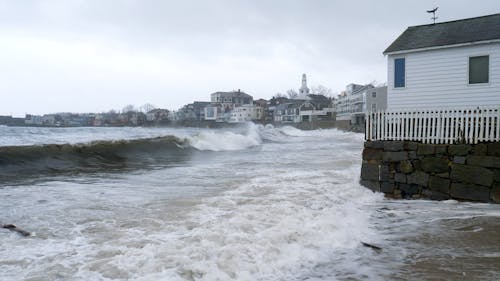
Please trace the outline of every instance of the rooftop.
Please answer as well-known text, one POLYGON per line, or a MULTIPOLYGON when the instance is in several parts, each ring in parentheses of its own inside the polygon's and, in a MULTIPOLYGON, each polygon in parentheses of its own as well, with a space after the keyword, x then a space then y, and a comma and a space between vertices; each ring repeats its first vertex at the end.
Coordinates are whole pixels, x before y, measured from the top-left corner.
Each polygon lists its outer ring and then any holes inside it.
POLYGON ((408 27, 384 52, 384 54, 400 51, 460 44, 494 40, 500 40, 500 13, 478 17, 458 20, 433 24, 408 27))

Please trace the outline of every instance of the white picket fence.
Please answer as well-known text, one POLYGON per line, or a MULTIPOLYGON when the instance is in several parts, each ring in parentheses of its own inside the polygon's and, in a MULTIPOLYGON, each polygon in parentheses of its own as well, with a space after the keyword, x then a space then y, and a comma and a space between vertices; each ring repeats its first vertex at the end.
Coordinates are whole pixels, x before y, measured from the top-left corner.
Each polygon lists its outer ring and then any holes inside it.
POLYGON ((491 107, 459 108, 449 108, 422 110, 413 110, 391 111, 370 112, 366 114, 365 140, 408 140, 426 143, 441 144, 463 143, 474 144, 481 142, 496 142, 500 141, 500 106, 493 106, 491 107))

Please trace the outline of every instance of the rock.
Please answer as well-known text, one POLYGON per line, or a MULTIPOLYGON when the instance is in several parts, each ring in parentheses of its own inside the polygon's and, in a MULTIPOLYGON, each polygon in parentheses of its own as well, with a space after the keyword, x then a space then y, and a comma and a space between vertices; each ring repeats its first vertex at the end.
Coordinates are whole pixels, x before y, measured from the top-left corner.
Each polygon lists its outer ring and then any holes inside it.
POLYGON ((421 192, 422 199, 423 198, 429 198, 429 200, 432 194, 432 191, 428 189, 423 189, 421 192))
POLYGON ((402 173, 396 173, 395 176, 394 180, 396 181, 394 182, 405 183, 406 183, 406 175, 402 173))
POLYGON ((500 170, 500 157, 488 156, 468 156, 467 159, 467 164, 470 165, 486 167, 495 168, 499 168, 500 170))
POLYGON ((435 200, 439 201, 446 200, 450 199, 450 195, 448 194, 443 193, 436 191, 431 191, 431 193, 429 197, 431 200, 435 200))
POLYGON ((500 142, 495 142, 487 145, 487 155, 494 156, 499 156, 500 158, 500 142))
POLYGON ((409 159, 408 158, 408 153, 404 151, 400 151, 402 152, 384 152, 383 155, 383 161, 394 162, 396 162, 409 159))
POLYGON ((399 170, 403 173, 408 174, 412 172, 413 172, 413 166, 411 162, 412 161, 404 160, 406 161, 401 161, 399 165, 399 170))
POLYGON ((471 145, 459 144, 457 145, 449 145, 448 148, 448 154, 452 155, 453 156, 464 156, 468 155, 471 150, 472 150, 472 146, 471 145))
POLYGON ((449 194, 450 182, 450 180, 434 176, 431 176, 429 180, 429 188, 430 190, 435 191, 446 194, 449 194))
POLYGON ((364 180, 369 180, 378 181, 379 179, 379 165, 375 164, 363 163, 361 169, 361 179, 364 180))
POLYGON ((410 197, 414 195, 415 194, 419 193, 420 188, 419 187, 418 185, 414 184, 400 184, 400 187, 399 187, 402 192, 403 197, 410 197))
POLYGON ((443 155, 447 154, 447 145, 440 144, 442 145, 436 145, 435 148, 435 153, 438 154, 443 155))
POLYGON ((404 148, 407 150, 412 151, 416 151, 418 148, 418 143, 416 142, 405 142, 404 144, 404 148))
POLYGON ((380 183, 378 181, 374 181, 362 180, 361 179, 360 184, 363 186, 375 192, 380 192, 380 183))
POLYGON ((402 197, 402 191, 398 189, 395 189, 393 195, 394 199, 401 199, 402 197))
POLYGON ((380 149, 370 148, 366 148, 363 150, 362 159, 365 160, 382 160, 382 152, 384 152, 380 149))
POLYGON ((364 143, 364 147, 366 148, 370 148, 383 149, 384 145, 384 141, 367 141, 364 143))
POLYGON ((488 202, 490 198, 490 188, 478 185, 462 183, 452 183, 451 186, 450 193, 452 198, 484 202, 488 202))
POLYGON ((395 184, 394 182, 386 181, 387 182, 382 182, 380 186, 380 191, 384 193, 388 193, 392 194, 393 193, 395 188, 395 184))
POLYGON ((364 242, 361 242, 363 246, 368 247, 376 251, 377 252, 383 251, 382 250, 382 248, 378 246, 375 246, 375 245, 364 242))
POLYGON ((421 167, 421 160, 416 160, 412 161, 412 164, 414 168, 414 170, 422 170, 421 167))
POLYGON ((392 152, 401 151, 404 149, 404 142, 402 141, 386 141, 384 144, 384 151, 388 151, 392 152))
POLYGON ((500 183, 496 183, 492 189, 491 189, 490 193, 490 197, 491 201, 495 202, 496 203, 500 203, 500 183))
POLYGON ((454 164, 452 167, 450 177, 453 181, 462 182, 481 185, 489 187, 492 185, 493 181, 494 173, 486 168, 476 166, 462 165, 458 164, 454 164))
POLYGON ((460 164, 465 164, 466 160, 466 157, 464 156, 454 156, 453 159, 453 163, 460 164))
POLYGON ((485 144, 479 143, 481 144, 476 144, 473 148, 473 154, 477 156, 482 156, 487 154, 487 145, 485 144))
POLYGON ((494 170, 494 181, 499 182, 500 182, 500 170, 498 169, 496 170, 494 170))
POLYGON ((31 233, 27 231, 23 230, 12 224, 6 224, 1 226, 3 227, 1 228, 7 229, 11 231, 17 232, 19 234, 25 237, 27 237, 31 235, 31 233))
POLYGON ((379 165, 379 181, 389 181, 387 180, 391 179, 391 174, 389 168, 389 166, 385 165, 379 165))
POLYGON ((408 153, 409 159, 418 159, 416 151, 409 151, 408 153))
POLYGON ((443 173, 436 174, 434 175, 442 178, 450 178, 450 176, 449 172, 447 172, 443 173))
POLYGON ((434 157, 429 157, 421 160, 421 167, 425 172, 429 172, 438 173, 447 172, 449 168, 448 164, 448 160, 440 158, 434 157))
POLYGON ((435 154, 435 148, 436 146, 432 144, 418 144, 417 153, 417 155, 430 155, 435 154))
POLYGON ((421 171, 417 171, 413 173, 408 175, 407 178, 407 183, 410 184, 415 184, 426 187, 428 186, 429 176, 428 174, 421 171))

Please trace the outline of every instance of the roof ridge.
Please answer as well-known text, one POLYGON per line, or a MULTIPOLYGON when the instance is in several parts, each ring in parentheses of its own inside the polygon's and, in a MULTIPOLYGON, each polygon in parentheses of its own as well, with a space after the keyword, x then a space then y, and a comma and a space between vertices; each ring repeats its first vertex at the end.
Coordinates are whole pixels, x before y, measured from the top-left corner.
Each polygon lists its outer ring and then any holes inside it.
POLYGON ((408 29, 417 27, 430 26, 440 25, 445 24, 449 24, 449 23, 465 21, 482 18, 496 16, 500 16, 500 13, 494 13, 496 14, 482 15, 484 16, 473 17, 462 19, 453 20, 444 22, 433 23, 429 24, 418 25, 412 26, 407 27, 408 29))

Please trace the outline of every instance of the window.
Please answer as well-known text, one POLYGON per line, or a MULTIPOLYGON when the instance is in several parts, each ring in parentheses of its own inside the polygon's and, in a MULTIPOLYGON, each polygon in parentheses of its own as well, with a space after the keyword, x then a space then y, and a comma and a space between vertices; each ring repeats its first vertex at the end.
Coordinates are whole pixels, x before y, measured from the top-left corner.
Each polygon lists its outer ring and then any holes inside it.
POLYGON ((398 58, 394 60, 394 87, 396 88, 405 87, 405 58, 398 58))
POLYGON ((477 56, 475 57, 469 57, 469 84, 489 83, 489 56, 477 56))
POLYGON ((376 92, 372 92, 372 97, 375 98, 376 98, 376 92))
POLYGON ((374 102, 371 106, 371 111, 374 112, 376 111, 376 105, 374 102))

